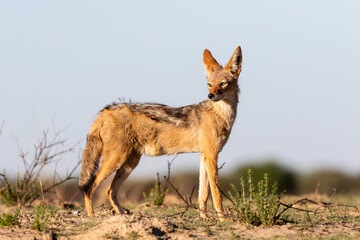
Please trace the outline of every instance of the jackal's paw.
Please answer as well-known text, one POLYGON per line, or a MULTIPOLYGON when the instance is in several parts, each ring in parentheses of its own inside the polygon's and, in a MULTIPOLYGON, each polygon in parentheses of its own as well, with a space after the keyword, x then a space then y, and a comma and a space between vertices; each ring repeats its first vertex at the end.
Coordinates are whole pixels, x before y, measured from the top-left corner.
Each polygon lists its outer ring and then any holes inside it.
POLYGON ((134 214, 133 213, 133 211, 132 213, 129 209, 125 208, 122 208, 123 212, 123 214, 130 215, 134 214))
POLYGON ((90 213, 87 213, 87 216, 90 217, 94 217, 95 216, 94 212, 90 213))
POLYGON ((205 212, 200 212, 200 216, 203 220, 208 221, 214 221, 214 219, 206 214, 205 212))
POLYGON ((133 213, 128 209, 121 207, 120 208, 116 208, 112 210, 112 213, 113 215, 118 214, 125 215, 123 214, 128 215, 132 215, 133 213))
POLYGON ((220 222, 223 222, 227 220, 224 214, 222 213, 218 213, 218 217, 220 222))
POLYGON ((88 209, 87 212, 87 216, 90 217, 94 216, 95 214, 94 215, 94 210, 92 209, 88 209))

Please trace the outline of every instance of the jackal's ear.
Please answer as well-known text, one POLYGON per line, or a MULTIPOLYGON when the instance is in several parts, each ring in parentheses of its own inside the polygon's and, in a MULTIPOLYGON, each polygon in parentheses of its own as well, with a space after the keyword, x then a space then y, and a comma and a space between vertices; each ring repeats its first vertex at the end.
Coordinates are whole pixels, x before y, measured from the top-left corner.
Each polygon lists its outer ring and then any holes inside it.
POLYGON ((206 74, 208 75, 213 72, 216 68, 222 68, 220 64, 215 60, 211 53, 208 49, 205 49, 203 55, 203 61, 205 68, 206 74))
POLYGON ((240 46, 238 46, 232 56, 228 62, 225 67, 226 70, 230 71, 232 75, 233 75, 237 78, 239 75, 241 71, 242 59, 242 52, 240 46))

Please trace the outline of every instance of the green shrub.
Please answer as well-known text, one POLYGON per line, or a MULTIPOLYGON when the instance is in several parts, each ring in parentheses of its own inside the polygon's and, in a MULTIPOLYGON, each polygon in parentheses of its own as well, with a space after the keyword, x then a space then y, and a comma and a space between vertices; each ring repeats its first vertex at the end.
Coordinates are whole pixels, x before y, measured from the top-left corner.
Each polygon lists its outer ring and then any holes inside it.
POLYGON ((33 221, 32 229, 36 230, 43 231, 43 232, 47 230, 50 219, 54 216, 57 211, 57 209, 53 208, 49 208, 43 203, 42 203, 34 208, 34 223, 33 221))
POLYGON ((38 183, 37 184, 38 178, 30 179, 25 179, 25 176, 21 178, 19 173, 18 173, 14 183, 10 183, 7 176, 5 171, 1 175, 2 179, 1 179, 4 186, 0 191, 0 196, 2 203, 10 206, 19 205, 23 205, 33 199, 37 197, 38 192, 40 192, 40 187, 38 183))
POLYGON ((154 186, 150 191, 149 195, 147 196, 148 195, 144 192, 143 191, 143 196, 145 201, 147 205, 154 206, 152 205, 160 206, 163 204, 165 196, 166 196, 169 191, 169 188, 165 187, 163 189, 159 180, 159 173, 158 175, 157 181, 154 186))
POLYGON ((274 224, 276 220, 276 215, 280 206, 280 195, 276 192, 278 192, 278 188, 275 182, 270 188, 269 183, 269 178, 267 173, 265 173, 263 179, 257 183, 257 187, 253 182, 252 173, 252 169, 248 168, 248 175, 247 182, 246 184, 244 178, 240 177, 240 190, 233 184, 231 184, 231 191, 229 191, 229 194, 239 218, 244 222, 248 224, 255 225, 261 225, 269 226, 274 224))
POLYGON ((18 219, 21 208, 22 207, 18 207, 15 211, 14 214, 7 214, 3 213, 0 219, 0 227, 7 226, 19 225, 19 219, 18 219))

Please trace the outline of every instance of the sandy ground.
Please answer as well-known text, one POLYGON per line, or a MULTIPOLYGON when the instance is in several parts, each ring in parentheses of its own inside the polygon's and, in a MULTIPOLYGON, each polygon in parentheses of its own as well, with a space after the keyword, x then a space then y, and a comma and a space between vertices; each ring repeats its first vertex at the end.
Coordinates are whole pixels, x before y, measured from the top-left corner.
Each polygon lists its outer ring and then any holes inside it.
MULTIPOLYGON (((100 206, 95 209, 96 216, 92 217, 87 217, 85 212, 81 206, 71 206, 66 209, 62 209, 57 212, 47 225, 47 230, 44 232, 30 229, 34 220, 32 207, 22 208, 19 216, 20 226, 6 227, 0 228, 0 239, 221 239, 301 239, 321 238, 341 237, 338 239, 360 239, 360 213, 356 210, 350 210, 344 215, 338 216, 335 220, 332 218, 316 220, 313 216, 314 221, 306 223, 289 223, 267 227, 260 226, 256 227, 248 227, 244 224, 236 221, 230 221, 222 223, 214 221, 205 221, 199 218, 197 212, 193 211, 188 211, 181 217, 184 207, 178 206, 148 207, 141 205, 131 209, 131 214, 123 215, 115 215, 108 206, 100 206)), ((13 207, 0 206, 0 212, 13 212, 15 208, 13 207)))

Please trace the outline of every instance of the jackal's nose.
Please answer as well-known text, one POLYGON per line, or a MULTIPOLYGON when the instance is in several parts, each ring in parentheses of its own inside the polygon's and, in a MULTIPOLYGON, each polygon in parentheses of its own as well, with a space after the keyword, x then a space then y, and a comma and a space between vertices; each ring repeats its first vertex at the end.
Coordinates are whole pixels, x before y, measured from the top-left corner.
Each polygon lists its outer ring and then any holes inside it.
POLYGON ((210 100, 214 98, 215 95, 211 93, 208 95, 208 97, 210 100))

